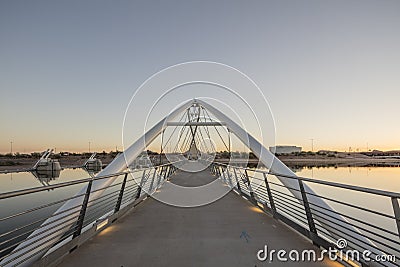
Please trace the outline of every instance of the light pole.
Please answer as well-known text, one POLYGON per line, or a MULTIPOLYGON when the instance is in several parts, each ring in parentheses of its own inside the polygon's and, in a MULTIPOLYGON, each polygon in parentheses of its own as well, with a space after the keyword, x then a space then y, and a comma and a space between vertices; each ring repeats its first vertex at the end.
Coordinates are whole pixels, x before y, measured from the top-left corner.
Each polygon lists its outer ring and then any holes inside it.
POLYGON ((90 146, 91 142, 90 141, 88 142, 89 148, 89 154, 91 152, 90 149, 91 151, 90 146))
POLYGON ((13 152, 13 141, 10 142, 11 146, 11 150, 10 148, 11 151, 10 153, 12 156, 13 152))

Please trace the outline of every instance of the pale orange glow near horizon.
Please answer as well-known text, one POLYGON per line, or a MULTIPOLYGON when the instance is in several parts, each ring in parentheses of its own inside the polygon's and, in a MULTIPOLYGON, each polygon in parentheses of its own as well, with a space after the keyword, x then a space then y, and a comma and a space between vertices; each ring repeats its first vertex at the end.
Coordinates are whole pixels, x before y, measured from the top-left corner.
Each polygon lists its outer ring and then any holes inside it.
MULTIPOLYGON (((81 146, 71 146, 61 145, 52 147, 40 146, 29 146, 23 147, 17 144, 13 143, 13 153, 26 153, 41 152, 47 150, 48 148, 56 150, 56 153, 63 152, 69 152, 84 153, 89 152, 88 144, 86 147, 81 146)), ((116 148, 121 152, 123 148, 123 145, 111 146, 91 145, 91 152, 104 152, 116 151, 116 148)), ((314 151, 325 150, 344 152, 349 152, 349 146, 326 146, 314 145, 314 151)), ((385 151, 396 151, 400 150, 400 146, 392 146, 388 145, 376 146, 369 145, 368 151, 376 150, 385 151)), ((288 143, 284 143, 275 145, 293 145, 302 147, 302 151, 311 151, 311 145, 307 144, 303 146, 298 144, 288 143)), ((351 152, 366 152, 367 150, 366 146, 363 147, 351 146, 351 152)), ((231 151, 233 152, 238 151, 240 152, 249 150, 243 146, 243 145, 238 147, 232 147, 231 151)), ((160 146, 150 145, 148 149, 156 152, 160 152, 160 146)), ((0 150, 0 154, 5 154, 10 153, 11 145, 10 147, 10 143, 8 149, 2 148, 0 150)), ((222 145, 218 145, 216 151, 227 151, 227 149, 222 145)))
MULTIPOLYGON (((92 2, 46 1, 26 1, 23 6, 17 1, 1 1, 0 6, 0 76, 0 154, 9 153, 13 141, 13 152, 26 153, 54 148, 58 151, 84 152, 89 150, 87 142, 92 142, 91 151, 114 151, 123 149, 122 141, 123 123, 130 99, 147 79, 165 68, 193 60, 217 62, 231 66, 251 78, 268 101, 268 105, 243 82, 228 82, 228 75, 221 75, 210 69, 192 72, 172 72, 164 77, 196 80, 200 74, 206 74, 225 85, 229 86, 248 103, 258 116, 270 112, 275 125, 261 128, 269 134, 262 142, 268 148, 271 144, 301 146, 304 151, 312 151, 310 139, 314 139, 314 150, 355 151, 400 149, 400 88, 400 1, 365 1, 361 3, 347 1, 259 1, 249 4, 243 1, 233 1, 228 5, 222 1, 187 1, 165 4, 160 10, 154 2, 145 1, 139 5, 133 1, 98 3, 94 9, 92 2)), ((181 88, 178 95, 171 95, 155 109, 153 120, 162 118, 180 101, 202 97, 214 98, 224 103, 242 116, 241 120, 249 124, 249 132, 257 136, 256 123, 233 96, 224 91, 202 85, 181 88)), ((127 134, 131 143, 143 134, 144 122, 152 106, 173 84, 155 85, 154 80, 136 101, 127 134)), ((150 149, 159 151, 155 144, 150 149)), ((220 144, 217 149, 226 150, 220 144)), ((240 145, 234 150, 243 150, 240 145)))

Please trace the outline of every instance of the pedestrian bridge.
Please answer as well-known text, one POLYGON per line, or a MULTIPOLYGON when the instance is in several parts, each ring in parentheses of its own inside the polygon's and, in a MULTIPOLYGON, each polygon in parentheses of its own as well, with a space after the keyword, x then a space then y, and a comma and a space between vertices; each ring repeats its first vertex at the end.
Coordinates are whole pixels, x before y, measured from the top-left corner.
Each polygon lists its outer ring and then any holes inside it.
POLYGON ((359 265, 370 266, 399 266, 398 260, 376 261, 377 257, 400 256, 400 194, 391 192, 336 183, 296 176, 293 172, 247 132, 212 106, 200 100, 191 100, 175 110, 136 141, 95 177, 41 187, 0 194, 0 205, 6 205, 12 201, 29 201, 29 196, 52 190, 60 195, 59 199, 45 202, 0 218, 0 266, 81 266, 85 265, 116 266, 257 266, 288 264, 310 266, 359 265), (208 127, 225 127, 247 145, 267 169, 252 168, 232 162, 223 165, 215 159, 215 153, 201 141, 210 138, 208 127), (164 153, 166 157, 151 166, 133 169, 129 167, 157 136, 164 133, 166 127, 179 127, 187 129, 187 137, 182 130, 175 145, 181 150, 164 153), (355 196, 387 201, 393 211, 375 210, 351 200, 342 198, 343 192, 350 192, 355 196), (370 251, 369 258, 344 258, 344 252, 359 252, 370 251), (318 260, 322 250, 333 250, 334 262, 326 256, 318 260), (68 188, 76 188, 76 194, 66 196, 62 193, 68 188), (301 258, 304 250, 310 258, 301 258), (185 115, 178 121, 174 121, 181 113, 185 115), (279 250, 285 250, 285 254, 276 255, 279 250), (209 116, 207 110, 214 114, 215 118, 209 116), (290 260, 288 253, 295 250, 290 260))
MULTIPOLYGON (((134 208, 111 226, 90 240, 68 256, 61 262, 60 266, 87 266, 87 262, 99 266, 142 266, 145 262, 145 266, 257 266, 262 264, 257 259, 256 253, 266 245, 273 249, 294 249, 301 251, 305 249, 318 250, 311 242, 289 227, 275 219, 232 191, 214 203, 200 207, 186 208, 171 206, 150 198, 134 208)), ((218 178, 214 176, 207 170, 194 173, 179 171, 166 182, 184 186, 203 186, 218 178)), ((334 266, 338 263, 327 261, 312 263, 303 263, 304 266, 334 266)), ((222 188, 227 186, 223 181, 218 179, 218 184, 222 188)), ((155 194, 162 194, 163 188, 155 194)))

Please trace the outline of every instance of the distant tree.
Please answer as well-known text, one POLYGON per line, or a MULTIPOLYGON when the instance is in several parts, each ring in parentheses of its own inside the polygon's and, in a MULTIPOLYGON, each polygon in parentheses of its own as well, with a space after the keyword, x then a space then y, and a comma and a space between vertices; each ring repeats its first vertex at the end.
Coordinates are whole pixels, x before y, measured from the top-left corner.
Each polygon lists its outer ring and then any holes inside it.
POLYGON ((33 152, 32 151, 31 156, 35 158, 40 158, 41 154, 42 153, 37 152, 33 152))

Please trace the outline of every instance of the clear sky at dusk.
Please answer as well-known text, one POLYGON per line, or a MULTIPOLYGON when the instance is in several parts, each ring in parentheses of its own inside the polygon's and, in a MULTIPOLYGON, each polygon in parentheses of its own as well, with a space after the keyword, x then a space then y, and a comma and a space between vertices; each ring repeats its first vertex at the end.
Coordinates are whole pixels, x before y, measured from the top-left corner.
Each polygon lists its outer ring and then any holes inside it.
POLYGON ((110 150, 121 146, 121 129, 124 112, 133 93, 148 77, 166 67, 191 60, 206 60, 220 62, 235 67, 248 75, 258 84, 269 101, 276 123, 276 143, 303 146, 305 150, 311 150, 310 139, 315 138, 315 149, 346 150, 350 147, 366 150, 367 142, 370 149, 400 149, 400 1, 178 1, 0 1, 0 153, 10 152, 10 141, 14 141, 14 151, 26 152, 43 150, 55 146, 57 150, 86 151, 89 140, 93 150, 110 150))

